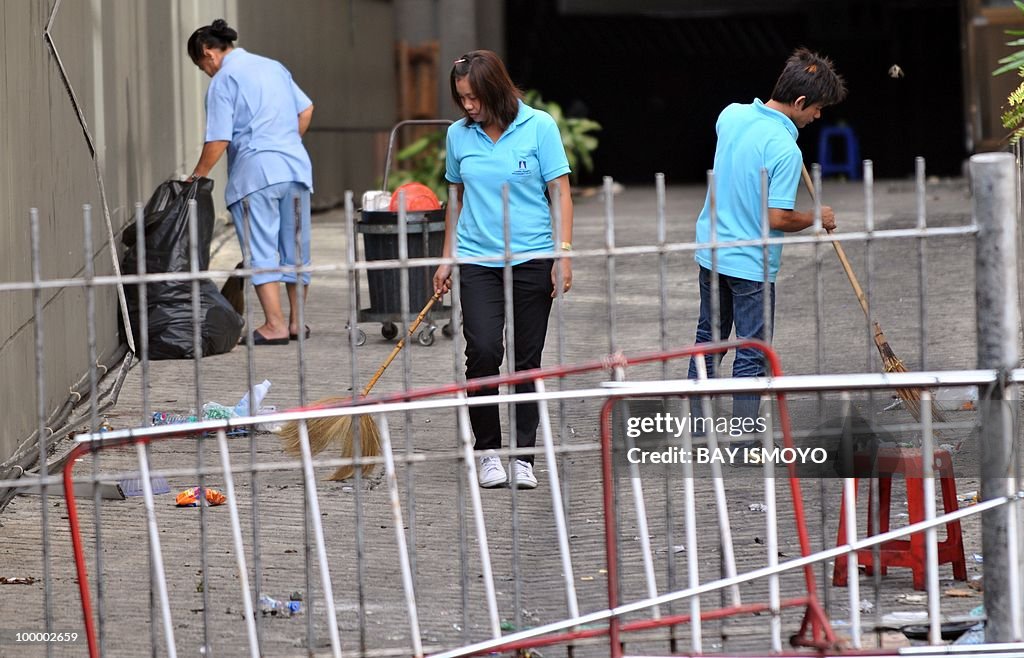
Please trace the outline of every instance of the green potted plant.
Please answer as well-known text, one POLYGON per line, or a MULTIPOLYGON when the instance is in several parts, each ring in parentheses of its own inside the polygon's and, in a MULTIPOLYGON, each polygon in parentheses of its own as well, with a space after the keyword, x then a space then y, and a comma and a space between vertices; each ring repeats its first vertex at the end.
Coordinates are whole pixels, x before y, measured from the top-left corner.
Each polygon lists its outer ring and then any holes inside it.
POLYGON ((593 171, 593 163, 592 154, 597 148, 599 143, 597 137, 591 134, 602 129, 598 122, 587 118, 567 117, 558 103, 544 100, 538 90, 530 90, 524 93, 524 102, 534 108, 545 111, 552 116, 558 126, 569 163, 572 170, 571 179, 574 185, 578 182, 578 176, 581 169, 588 172, 593 171))
MULTIPOLYGON (((1024 134, 1024 80, 1008 96, 1009 109, 1001 114, 1001 120, 1003 127, 1011 131, 1008 137, 1010 144, 1016 144, 1024 134)), ((997 61, 1001 65, 993 72, 993 76, 1016 70, 1020 77, 1024 78, 1024 50, 1019 50, 997 61)), ((1007 29, 1006 34, 1017 38, 1005 43, 1009 46, 1024 46, 1024 30, 1014 29, 1007 29)), ((1024 14, 1024 3, 1020 0, 1014 0, 1014 4, 1024 14)))
POLYGON ((389 175, 388 191, 393 192, 401 185, 412 182, 422 183, 431 189, 443 205, 447 199, 448 184, 445 178, 445 132, 437 130, 418 138, 397 152, 395 158, 397 166, 389 175))

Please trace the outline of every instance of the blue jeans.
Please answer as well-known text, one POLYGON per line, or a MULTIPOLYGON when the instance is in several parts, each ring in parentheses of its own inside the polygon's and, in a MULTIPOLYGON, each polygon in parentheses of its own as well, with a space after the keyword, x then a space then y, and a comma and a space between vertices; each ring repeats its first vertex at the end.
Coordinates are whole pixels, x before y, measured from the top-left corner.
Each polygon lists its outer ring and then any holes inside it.
MULTIPOLYGON (((766 338, 764 310, 764 282, 747 280, 718 274, 719 299, 718 304, 720 340, 726 340, 731 333, 734 325, 737 339, 755 338, 771 342, 775 305, 775 283, 769 283, 769 325, 766 338)), ((695 343, 712 342, 711 271, 701 267, 699 272, 700 294, 700 311, 695 343)), ((766 364, 762 352, 756 349, 744 348, 736 351, 732 372, 732 377, 757 377, 766 375, 766 364)), ((749 394, 738 394, 733 397, 733 417, 756 419, 761 396, 749 394)), ((705 360, 708 378, 715 376, 714 364, 722 355, 708 355, 705 360)), ((688 378, 697 379, 696 362, 692 357, 689 366, 688 378)), ((691 412, 703 416, 698 405, 691 412)))

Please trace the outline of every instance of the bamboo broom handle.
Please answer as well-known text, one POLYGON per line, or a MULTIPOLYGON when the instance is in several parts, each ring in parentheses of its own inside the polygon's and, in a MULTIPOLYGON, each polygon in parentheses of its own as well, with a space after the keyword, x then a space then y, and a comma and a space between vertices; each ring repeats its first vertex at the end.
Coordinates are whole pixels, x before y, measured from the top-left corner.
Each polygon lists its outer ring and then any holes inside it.
POLYGON ((406 335, 398 342, 389 355, 376 372, 363 390, 361 395, 365 397, 369 393, 388 367, 393 361, 406 344, 407 339, 411 337, 432 307, 434 303, 440 299, 440 294, 436 293, 428 301, 412 324, 410 325, 406 335))
MULTIPOLYGON (((856 276, 853 271, 840 242, 836 240, 832 240, 832 244, 834 248, 841 265, 845 272, 866 317, 870 320, 868 302, 856 276)), ((802 177, 806 187, 812 199, 815 200, 815 193, 813 183, 805 165, 802 165, 802 177)), ((827 231, 830 235, 833 231, 827 231)))

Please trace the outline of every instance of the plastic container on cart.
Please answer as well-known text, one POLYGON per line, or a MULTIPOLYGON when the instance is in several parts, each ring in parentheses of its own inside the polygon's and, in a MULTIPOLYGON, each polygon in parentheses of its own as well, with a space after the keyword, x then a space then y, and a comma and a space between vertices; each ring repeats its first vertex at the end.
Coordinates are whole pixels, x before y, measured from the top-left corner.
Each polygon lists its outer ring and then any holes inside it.
MULTIPOLYGON (((366 270, 369 306, 364 309, 358 279, 356 287, 357 323, 381 322, 381 335, 388 340, 396 338, 401 331, 400 326, 411 324, 433 294, 433 273, 437 266, 417 266, 408 268, 408 316, 402 317, 401 268, 366 270)), ((362 259, 366 261, 398 260, 400 235, 399 212, 362 208, 354 229, 362 236, 362 259)), ((431 210, 406 212, 406 237, 408 258, 440 258, 443 251, 446 208, 431 210)), ((424 320, 424 327, 415 337, 422 346, 433 345, 438 320, 450 319, 451 306, 435 304, 424 320)), ((445 120, 412 120, 400 122, 392 129, 385 162, 384 183, 386 188, 393 148, 397 131, 406 124, 446 126, 452 122, 445 120)), ((357 346, 366 343, 366 334, 358 325, 354 328, 357 346)), ((452 332, 449 322, 442 329, 443 335, 451 337, 452 332)))

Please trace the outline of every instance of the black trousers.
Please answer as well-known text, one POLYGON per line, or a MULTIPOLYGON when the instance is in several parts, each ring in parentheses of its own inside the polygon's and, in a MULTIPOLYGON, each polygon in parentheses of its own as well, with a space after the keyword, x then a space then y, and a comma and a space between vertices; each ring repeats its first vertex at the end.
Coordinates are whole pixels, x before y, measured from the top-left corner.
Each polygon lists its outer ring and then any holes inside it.
MULTIPOLYGON (((466 345, 466 376, 468 380, 498 375, 505 355, 504 335, 505 319, 504 268, 468 264, 461 266, 461 304, 466 345)), ((514 352, 516 372, 540 367, 552 301, 553 286, 551 281, 552 259, 535 259, 512 267, 514 352)), ((477 450, 500 449, 502 444, 500 415, 497 405, 470 406, 469 413, 477 450)), ((515 404, 516 447, 535 447, 539 416, 536 403, 515 404)), ((534 392, 533 382, 516 385, 516 393, 534 392)), ((470 395, 496 395, 497 387, 476 391, 470 395)), ((519 457, 533 464, 533 455, 519 457)))

